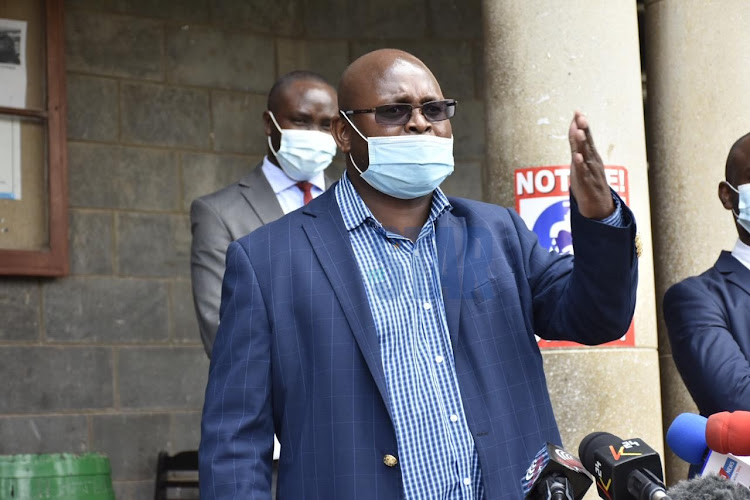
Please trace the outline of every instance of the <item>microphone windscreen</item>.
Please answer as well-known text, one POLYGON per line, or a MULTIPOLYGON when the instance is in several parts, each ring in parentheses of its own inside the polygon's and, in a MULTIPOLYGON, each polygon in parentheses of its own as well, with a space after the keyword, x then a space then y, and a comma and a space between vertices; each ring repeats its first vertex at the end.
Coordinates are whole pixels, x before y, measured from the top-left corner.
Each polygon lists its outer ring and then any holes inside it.
POLYGON ((619 446, 622 440, 610 433, 604 432, 594 432, 589 434, 583 439, 579 445, 579 458, 586 469, 590 472, 595 470, 595 465, 596 459, 594 454, 596 450, 609 445, 615 445, 619 446))
POLYGON ((707 419, 701 415, 689 413, 684 413, 677 416, 670 426, 667 432, 666 439, 669 448, 681 459, 691 464, 699 464, 703 463, 707 449, 706 434, 707 419))
POLYGON ((737 411, 735 412, 722 412, 709 416, 706 429, 706 440, 709 448, 721 454, 730 454, 741 456, 745 456, 750 455, 750 412, 746 411, 737 411))
POLYGON ((747 500, 750 496, 750 489, 738 483, 722 478, 715 474, 708 475, 688 480, 682 480, 667 490, 667 495, 673 500, 747 500))

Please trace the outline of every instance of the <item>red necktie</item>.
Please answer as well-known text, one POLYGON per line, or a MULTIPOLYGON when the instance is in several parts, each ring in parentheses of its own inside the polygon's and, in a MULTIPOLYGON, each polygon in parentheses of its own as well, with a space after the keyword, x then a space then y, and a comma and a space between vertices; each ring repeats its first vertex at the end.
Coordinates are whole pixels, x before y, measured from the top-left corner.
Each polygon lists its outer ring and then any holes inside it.
POLYGON ((311 190, 312 186, 311 182, 305 181, 301 181, 296 184, 303 193, 304 197, 304 204, 307 205, 313 198, 311 190))

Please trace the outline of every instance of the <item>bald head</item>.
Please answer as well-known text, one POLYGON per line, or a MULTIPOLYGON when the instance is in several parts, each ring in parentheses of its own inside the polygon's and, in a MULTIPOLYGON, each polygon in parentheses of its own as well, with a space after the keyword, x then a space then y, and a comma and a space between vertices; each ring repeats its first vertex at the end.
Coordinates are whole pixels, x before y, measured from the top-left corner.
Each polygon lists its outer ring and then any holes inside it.
POLYGON ((748 182, 747 178, 750 176, 750 132, 737 140, 730 149, 727 159, 725 171, 725 179, 734 186, 748 182))
POLYGON ((372 100, 375 95, 382 92, 384 86, 397 88, 402 77, 409 74, 419 74, 430 79, 439 90, 439 85, 432 73, 422 61, 408 52, 396 49, 380 49, 363 55, 350 64, 342 75, 338 89, 338 100, 340 109, 353 109, 363 106, 370 106, 367 100, 372 100))

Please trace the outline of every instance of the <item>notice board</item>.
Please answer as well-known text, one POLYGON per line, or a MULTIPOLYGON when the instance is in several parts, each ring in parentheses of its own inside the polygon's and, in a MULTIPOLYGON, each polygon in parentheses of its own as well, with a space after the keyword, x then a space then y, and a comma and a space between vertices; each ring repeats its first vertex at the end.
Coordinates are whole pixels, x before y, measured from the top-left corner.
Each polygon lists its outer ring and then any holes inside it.
POLYGON ((21 275, 61 276, 68 273, 67 187, 66 116, 64 58, 63 0, 0 0, 0 275, 21 275))

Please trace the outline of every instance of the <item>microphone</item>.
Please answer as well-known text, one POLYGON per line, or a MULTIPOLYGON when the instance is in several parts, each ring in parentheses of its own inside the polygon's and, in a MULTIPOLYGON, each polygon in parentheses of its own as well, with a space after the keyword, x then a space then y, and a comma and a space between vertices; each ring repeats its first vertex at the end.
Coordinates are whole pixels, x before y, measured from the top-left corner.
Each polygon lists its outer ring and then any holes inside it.
POLYGON ((562 448, 551 443, 546 443, 535 456, 525 475, 521 480, 521 484, 525 500, 580 500, 584 495, 593 481, 592 477, 585 469, 577 457, 573 456, 562 448))
POLYGON ((594 432, 585 437, 579 445, 579 454, 586 469, 595 476, 597 488, 600 497, 607 500, 653 500, 668 499, 663 481, 661 462, 658 453, 648 446, 640 439, 636 438, 625 440, 606 432, 594 432))
POLYGON ((670 488, 667 492, 672 500, 747 500, 750 496, 750 489, 743 486, 738 483, 726 480, 715 474, 710 474, 705 476, 681 481, 670 488))
POLYGON ((744 456, 750 455, 750 412, 746 411, 737 411, 733 412, 722 412, 711 415, 708 417, 705 430, 705 437, 708 447, 717 452, 723 454, 730 454, 744 456))
POLYGON ((735 423, 742 420, 730 419, 732 431, 728 431, 727 416, 720 414, 713 415, 707 418, 695 414, 685 413, 678 416, 673 422, 668 430, 666 439, 669 446, 679 458, 692 464, 701 465, 700 475, 706 477, 710 475, 716 475, 720 477, 745 486, 750 486, 750 462, 747 458, 727 453, 721 453, 725 450, 742 452, 747 441, 747 437, 734 437, 742 426, 735 423))
POLYGON ((708 449, 706 438, 707 419, 701 415, 689 413, 682 413, 675 418, 668 430, 666 436, 666 441, 671 450, 680 458, 686 462, 697 465, 704 463, 708 449))

